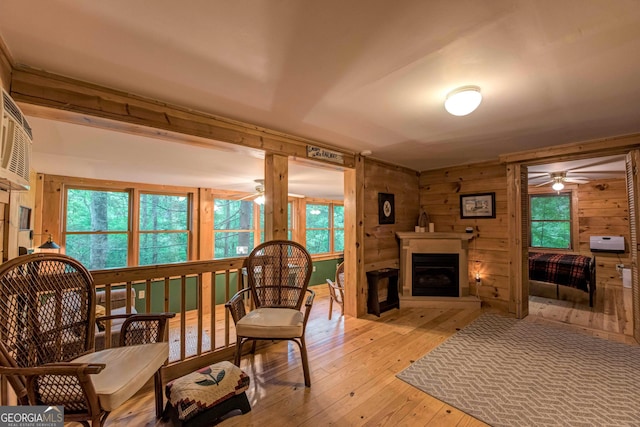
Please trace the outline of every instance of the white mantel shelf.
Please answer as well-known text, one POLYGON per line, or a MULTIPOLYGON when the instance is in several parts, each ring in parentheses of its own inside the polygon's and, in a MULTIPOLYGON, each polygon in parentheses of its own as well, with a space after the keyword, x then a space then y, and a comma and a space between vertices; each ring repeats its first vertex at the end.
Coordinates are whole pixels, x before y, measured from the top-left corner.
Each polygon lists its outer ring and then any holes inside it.
POLYGON ((469 233, 427 232, 396 232, 396 236, 402 240, 407 239, 445 239, 470 240, 474 237, 473 233, 469 233))

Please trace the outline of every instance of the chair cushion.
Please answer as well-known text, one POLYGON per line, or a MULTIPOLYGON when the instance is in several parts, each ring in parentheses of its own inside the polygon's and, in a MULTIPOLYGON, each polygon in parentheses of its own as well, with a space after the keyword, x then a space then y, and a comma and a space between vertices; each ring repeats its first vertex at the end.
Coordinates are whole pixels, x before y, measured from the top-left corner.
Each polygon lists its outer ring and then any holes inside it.
POLYGON ((237 322, 236 327, 237 336, 260 338, 293 338, 302 336, 304 316, 302 312, 298 310, 286 308, 260 308, 249 312, 237 322))
POLYGON ((73 360, 71 362, 90 363, 103 363, 107 365, 99 374, 91 376, 95 390, 99 398, 101 407, 107 411, 112 411, 123 403, 139 390, 154 374, 164 363, 168 358, 169 346, 167 342, 111 348, 96 352, 87 354, 73 360))
POLYGON ((201 369, 172 381, 166 385, 165 392, 170 404, 177 410, 178 418, 183 421, 190 419, 203 412, 235 396, 245 392, 249 388, 250 379, 240 368, 227 361, 223 361, 201 369))

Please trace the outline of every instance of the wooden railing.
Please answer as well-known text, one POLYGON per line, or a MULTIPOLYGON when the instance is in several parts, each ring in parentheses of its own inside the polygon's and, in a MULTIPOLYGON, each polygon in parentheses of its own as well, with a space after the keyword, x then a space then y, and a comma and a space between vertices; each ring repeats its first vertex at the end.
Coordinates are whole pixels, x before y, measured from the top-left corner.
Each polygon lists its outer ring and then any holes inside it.
MULTIPOLYGON (((235 345, 235 332, 233 322, 224 306, 236 290, 242 288, 242 268, 244 257, 221 260, 195 261, 183 263, 99 270, 91 271, 95 283, 96 291, 106 292, 105 299, 106 314, 111 312, 111 292, 115 289, 126 288, 126 312, 130 312, 134 303, 131 299, 131 289, 135 289, 137 312, 176 312, 176 317, 169 322, 169 335, 170 351, 169 362, 165 370, 165 378, 174 378, 212 361, 221 360, 232 356, 235 345)), ((111 324, 106 324, 105 329, 105 347, 111 347, 111 324)))

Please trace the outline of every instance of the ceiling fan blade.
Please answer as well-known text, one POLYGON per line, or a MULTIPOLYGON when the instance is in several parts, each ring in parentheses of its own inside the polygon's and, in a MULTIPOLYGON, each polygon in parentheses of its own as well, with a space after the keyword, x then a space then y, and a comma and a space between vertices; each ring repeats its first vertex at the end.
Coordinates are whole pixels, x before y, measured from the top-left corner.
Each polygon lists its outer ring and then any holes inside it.
POLYGON ((548 180, 550 179, 550 174, 545 172, 546 173, 532 174, 528 174, 528 178, 527 176, 529 182, 533 181, 548 180))
POLYGON ((582 177, 578 178, 565 178, 564 181, 566 182, 580 184, 585 184, 589 182, 591 182, 587 179, 582 177))
POLYGON ((570 171, 571 175, 575 174, 590 175, 618 175, 622 176, 626 174, 626 170, 602 170, 594 171, 580 170, 576 170, 574 171, 570 171))
POLYGON ((588 169, 600 166, 607 165, 611 164, 613 167, 616 163, 620 163, 624 164, 624 156, 619 156, 610 156, 599 158, 592 159, 593 161, 574 168, 570 169, 571 172, 578 171, 584 169, 588 169))
POLYGON ((544 182, 539 184, 535 185, 535 187, 538 187, 546 185, 554 182, 554 180, 548 180, 544 182))
POLYGON ((235 200, 240 201, 256 197, 261 194, 259 193, 252 193, 254 194, 247 195, 241 198, 235 200))

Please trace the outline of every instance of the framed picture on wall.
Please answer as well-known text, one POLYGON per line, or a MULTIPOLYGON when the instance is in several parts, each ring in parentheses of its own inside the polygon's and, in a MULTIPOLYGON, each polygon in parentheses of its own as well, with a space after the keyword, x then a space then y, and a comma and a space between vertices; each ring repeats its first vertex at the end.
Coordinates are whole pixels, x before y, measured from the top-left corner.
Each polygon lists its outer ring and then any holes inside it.
POLYGON ((388 193, 378 193, 379 215, 379 224, 395 224, 395 215, 394 194, 388 193))
POLYGON ((31 209, 23 206, 19 206, 19 229, 22 230, 28 230, 32 227, 30 225, 31 223, 31 209))
POLYGON ((489 193, 472 194, 464 195, 460 195, 460 214, 462 219, 469 218, 495 218, 495 192, 489 193))

